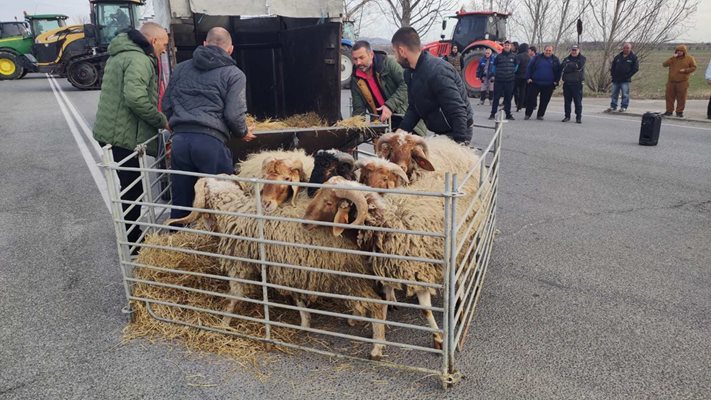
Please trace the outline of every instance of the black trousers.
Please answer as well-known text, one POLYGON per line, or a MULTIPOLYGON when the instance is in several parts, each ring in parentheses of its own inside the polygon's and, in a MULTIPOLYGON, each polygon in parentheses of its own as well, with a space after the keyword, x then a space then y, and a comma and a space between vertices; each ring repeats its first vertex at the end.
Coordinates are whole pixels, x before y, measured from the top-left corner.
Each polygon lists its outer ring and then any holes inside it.
POLYGON ((571 102, 575 103, 575 112, 576 118, 581 118, 582 114, 582 106, 583 88, 582 83, 564 83, 563 87, 564 101, 564 107, 565 117, 570 117, 571 113, 571 102))
MULTIPOLYGON (((134 225, 132 222, 138 220, 141 210, 141 205, 135 205, 124 218, 127 222, 125 224, 125 228, 128 233, 127 237, 129 242, 137 242, 142 232, 139 226, 134 225), (134 226, 136 227, 131 231, 134 226)), ((122 191, 136 180, 140 178, 140 173, 133 171, 117 171, 120 187, 122 191)), ((143 193, 143 188, 141 183, 139 182, 126 192, 120 199, 127 201, 136 201, 143 193)), ((113 157, 116 162, 120 161, 130 155, 134 151, 114 146, 111 147, 113 157)), ((126 161, 122 166, 135 168, 139 168, 139 162, 137 156, 126 161)), ((133 205, 127 204, 122 204, 123 213, 133 205)), ((99 142, 102 147, 107 144, 99 142)))
POLYGON ((526 109, 526 116, 531 116, 534 108, 536 108, 537 97, 540 95, 540 99, 538 102, 537 117, 542 117, 544 116, 553 93, 555 86, 553 85, 539 85, 534 83, 529 85, 528 90, 529 90, 526 109))
POLYGON ((501 97, 503 96, 504 100, 504 109, 506 116, 511 116, 511 102, 513 95, 515 83, 512 79, 512 81, 495 81, 494 90, 494 96, 492 104, 491 115, 495 115, 498 110, 498 104, 501 97))
POLYGON ((527 90, 528 86, 527 79, 523 78, 516 78, 515 83, 514 95, 514 99, 517 110, 521 109, 526 108, 527 102, 527 90))
POLYGON ((711 119, 711 98, 710 96, 707 110, 707 118, 710 119, 711 119))

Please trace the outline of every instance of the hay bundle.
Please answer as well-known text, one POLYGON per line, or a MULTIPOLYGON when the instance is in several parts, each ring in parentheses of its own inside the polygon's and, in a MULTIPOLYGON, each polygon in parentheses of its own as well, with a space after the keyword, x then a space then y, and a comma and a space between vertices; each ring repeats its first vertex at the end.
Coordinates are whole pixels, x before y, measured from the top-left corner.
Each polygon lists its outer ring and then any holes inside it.
MULTIPOLYGON (((328 127, 325 121, 317 114, 312 112, 301 114, 296 114, 280 120, 268 118, 264 120, 258 120, 253 116, 248 114, 246 118, 248 126, 254 126, 254 131, 282 130, 292 128, 313 128, 328 127)), ((362 116, 359 115, 337 121, 332 127, 338 127, 354 129, 367 130, 371 124, 367 116, 362 116)))
MULTIPOLYGON (((266 348, 262 342, 161 321, 150 315, 146 302, 133 301, 134 319, 123 331, 124 339, 147 338, 151 340, 181 340, 189 349, 223 355, 231 358, 243 365, 256 365, 257 359, 266 348)), ((177 270, 222 275, 217 257, 187 254, 180 251, 144 248, 137 259, 138 263, 177 270)), ((218 311, 222 311, 228 302, 225 298, 178 289, 139 283, 134 286, 133 292, 135 296, 218 311)), ((224 280, 178 273, 166 272, 144 267, 135 268, 135 278, 222 293, 229 293, 229 283, 224 280)), ((150 244, 217 253, 218 239, 207 235, 181 232, 172 234, 153 234, 147 237, 145 243, 150 244)), ((159 318, 189 323, 195 325, 225 329, 220 315, 151 303, 150 308, 159 318)), ((264 338, 264 324, 236 319, 228 330, 264 338)), ((276 327, 270 330, 273 338, 289 343, 299 343, 297 330, 276 327)), ((271 319, 298 324, 297 316, 279 309, 271 309, 271 319)), ((262 318, 262 305, 245 304, 245 314, 255 318, 262 318)), ((277 347, 281 352, 287 349, 277 347)))

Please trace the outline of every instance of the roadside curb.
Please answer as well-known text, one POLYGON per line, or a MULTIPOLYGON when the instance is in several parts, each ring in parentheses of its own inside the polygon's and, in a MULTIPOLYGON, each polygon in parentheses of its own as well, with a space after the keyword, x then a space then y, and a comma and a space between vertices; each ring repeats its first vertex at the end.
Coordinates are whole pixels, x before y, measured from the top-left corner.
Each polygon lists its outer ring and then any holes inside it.
MULTIPOLYGON (((674 116, 663 116, 663 120, 669 120, 677 122, 684 122, 682 121, 693 122, 711 124, 711 119, 688 118, 688 117, 683 118, 679 118, 674 116)), ((598 114, 607 115, 623 116, 640 117, 640 119, 643 115, 643 113, 635 112, 616 112, 618 111, 610 112, 606 112, 602 111, 598 114)))

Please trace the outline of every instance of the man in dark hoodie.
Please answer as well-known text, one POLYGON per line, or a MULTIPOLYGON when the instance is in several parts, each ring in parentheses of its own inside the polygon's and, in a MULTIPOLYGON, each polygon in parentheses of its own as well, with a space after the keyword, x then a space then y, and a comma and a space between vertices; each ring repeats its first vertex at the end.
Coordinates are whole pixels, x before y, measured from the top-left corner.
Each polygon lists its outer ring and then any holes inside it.
POLYGON ((584 83, 584 70, 586 59, 581 53, 578 45, 573 45, 570 50, 570 55, 563 59, 561 67, 562 73, 564 101, 564 111, 565 115, 562 122, 569 122, 571 114, 571 101, 575 104, 576 123, 581 123, 582 113, 583 81, 584 83))
MULTIPOLYGON (((165 93, 162 104, 163 110, 173 130, 171 168, 175 170, 213 174, 234 174, 234 166, 231 152, 226 143, 233 137, 241 138, 244 142, 256 138, 245 120, 247 108, 245 95, 246 77, 231 57, 233 49, 230 33, 222 27, 214 27, 208 33, 204 45, 195 49, 192 59, 181 63, 176 67, 165 93)), ((193 205, 195 177, 176 174, 172 176, 172 196, 174 205, 189 207, 193 205)), ((188 211, 171 209, 171 218, 178 218, 188 215, 188 211)))
POLYGON ((511 49, 511 44, 507 39, 504 43, 502 52, 493 60, 493 70, 495 83, 494 88, 494 99, 489 119, 493 120, 497 111, 500 98, 504 97, 503 104, 507 120, 514 120, 511 110, 511 101, 514 93, 515 75, 518 67, 518 62, 516 56, 511 49))
POLYGON ((460 74, 444 60, 433 56, 427 51, 422 51, 420 39, 415 29, 411 27, 402 27, 393 35, 391 42, 397 61, 404 69, 404 79, 408 89, 408 107, 399 128, 407 132, 412 132, 418 122, 423 119, 427 128, 436 134, 446 135, 456 142, 466 144, 471 142, 473 123, 473 112, 460 74))
POLYGON ((527 67, 531 57, 529 54, 529 47, 527 43, 521 43, 518 49, 518 53, 516 56, 518 64, 518 68, 515 75, 515 80, 514 99, 516 107, 516 112, 517 112, 526 107, 526 102, 527 84, 526 75, 527 67))
MULTIPOLYGON (((93 135, 102 147, 107 144, 112 145, 111 150, 115 160, 122 160, 131 155, 138 144, 142 143, 153 137, 163 128, 168 128, 166 117, 157 110, 158 98, 157 58, 165 51, 169 40, 167 33, 159 24, 148 22, 141 27, 140 31, 133 30, 117 35, 110 43, 108 50, 110 56, 105 66, 93 135)), ((127 201, 136 201, 143 193, 142 184, 130 185, 140 178, 140 173, 135 171, 117 171, 121 189, 126 191, 121 199, 127 201)), ((140 207, 133 207, 129 204, 123 204, 126 223, 127 238, 131 242, 138 242, 143 231, 134 223, 140 216, 140 207)), ((139 168, 138 158, 134 157, 127 160, 123 167, 139 168)), ((147 148, 147 154, 155 155, 158 150, 154 140, 147 148)))
POLYGON ((639 63, 637 57, 632 51, 632 46, 629 42, 625 42, 620 53, 612 61, 610 70, 612 79, 612 90, 610 107, 604 112, 612 112, 617 110, 617 103, 621 92, 621 103, 619 112, 625 112, 629 104, 630 83, 632 76, 638 72, 639 68, 639 63))

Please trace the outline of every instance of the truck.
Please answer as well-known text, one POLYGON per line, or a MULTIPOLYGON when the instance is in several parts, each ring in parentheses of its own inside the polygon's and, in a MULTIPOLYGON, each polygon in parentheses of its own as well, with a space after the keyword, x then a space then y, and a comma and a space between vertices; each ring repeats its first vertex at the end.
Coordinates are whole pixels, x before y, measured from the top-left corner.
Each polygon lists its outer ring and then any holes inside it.
POLYGON ((506 38, 506 23, 511 14, 491 11, 459 11, 454 15, 442 21, 442 29, 446 31, 447 19, 456 19, 456 24, 449 39, 443 34, 441 40, 424 45, 423 49, 438 57, 442 57, 449 54, 453 45, 457 46, 462 58, 462 77, 470 97, 476 97, 480 90, 481 82, 476 76, 476 71, 481 57, 486 49, 491 49, 494 55, 499 54, 503 48, 502 43, 506 38))

